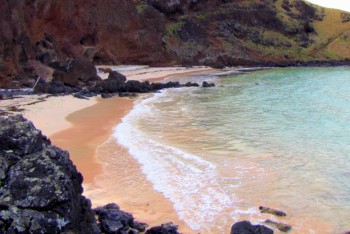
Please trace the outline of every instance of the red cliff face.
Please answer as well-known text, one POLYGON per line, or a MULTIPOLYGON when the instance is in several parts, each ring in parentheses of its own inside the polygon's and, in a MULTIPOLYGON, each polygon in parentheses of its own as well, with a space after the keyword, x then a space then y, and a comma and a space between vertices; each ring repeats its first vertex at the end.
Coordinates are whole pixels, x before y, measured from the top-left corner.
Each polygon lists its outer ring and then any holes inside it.
MULTIPOLYGON (((322 26, 320 22, 330 17, 324 17, 324 9, 314 7, 299 0, 136 0, 0 0, 0 88, 31 87, 38 77, 48 80, 53 77, 70 85, 96 79, 96 72, 89 77, 81 78, 92 71, 92 64, 105 64, 192 65, 209 65, 219 67, 239 65, 272 65, 277 64, 286 65, 317 61, 330 61, 327 45, 349 30, 347 22, 333 21, 339 23, 342 29, 333 35, 318 31, 330 24, 327 20, 322 26), (80 69, 71 69, 70 64, 79 64, 80 69), (77 70, 90 71, 79 75, 77 70)), ((335 58, 345 59, 350 57, 334 55, 335 58)))
POLYGON ((46 0, 20 1, 0 0, 0 81, 0 87, 30 86, 35 79, 36 70, 29 65, 31 60, 39 60, 47 66, 55 68, 53 62, 59 63, 64 67, 68 60, 78 56, 82 56, 97 64, 101 63, 105 64, 110 63, 116 64, 129 63, 156 64, 166 60, 164 51, 162 49, 162 31, 164 31, 164 17, 156 9, 149 9, 143 13, 141 17, 132 1, 128 0, 83 0, 46 0))

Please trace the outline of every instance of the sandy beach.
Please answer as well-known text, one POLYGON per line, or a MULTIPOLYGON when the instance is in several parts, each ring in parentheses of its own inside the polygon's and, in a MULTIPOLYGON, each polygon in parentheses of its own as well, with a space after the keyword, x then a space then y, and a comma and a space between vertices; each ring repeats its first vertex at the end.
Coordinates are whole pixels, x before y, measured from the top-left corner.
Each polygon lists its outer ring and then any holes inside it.
MULTIPOLYGON (((136 99, 115 97, 110 99, 94 98, 87 100, 78 99, 71 96, 51 97, 44 96, 27 96, 17 99, 1 102, 1 109, 8 110, 16 106, 15 111, 19 111, 26 117, 32 121, 36 127, 49 137, 54 144, 69 152, 72 160, 84 177, 84 195, 91 199, 94 207, 113 202, 117 203, 123 209, 133 214, 137 220, 148 223, 152 226, 172 221, 180 226, 180 231, 186 233, 194 233, 183 221, 179 219, 174 209, 173 204, 160 193, 153 190, 152 184, 142 174, 140 166, 125 148, 117 144, 116 140, 111 136, 113 129, 132 108, 136 99), (109 163, 105 156, 115 155, 115 160, 109 163)), ((206 67, 186 68, 156 68, 140 67, 128 70, 126 66, 120 67, 110 67, 122 73, 130 80, 140 80, 159 81, 174 76, 182 76, 195 73, 203 73, 214 70, 206 67)), ((99 73, 100 77, 107 78, 108 74, 99 73)), ((141 96, 137 99, 146 97, 141 96)))

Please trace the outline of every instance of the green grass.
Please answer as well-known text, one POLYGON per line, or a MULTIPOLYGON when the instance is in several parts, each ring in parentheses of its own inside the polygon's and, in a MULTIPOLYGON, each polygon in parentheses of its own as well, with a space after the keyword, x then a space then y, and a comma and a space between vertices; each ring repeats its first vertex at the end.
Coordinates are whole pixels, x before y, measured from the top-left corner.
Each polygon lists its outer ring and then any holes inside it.
POLYGON ((185 25, 185 22, 183 21, 178 21, 176 22, 167 24, 166 27, 166 36, 172 37, 176 36, 177 32, 185 25))

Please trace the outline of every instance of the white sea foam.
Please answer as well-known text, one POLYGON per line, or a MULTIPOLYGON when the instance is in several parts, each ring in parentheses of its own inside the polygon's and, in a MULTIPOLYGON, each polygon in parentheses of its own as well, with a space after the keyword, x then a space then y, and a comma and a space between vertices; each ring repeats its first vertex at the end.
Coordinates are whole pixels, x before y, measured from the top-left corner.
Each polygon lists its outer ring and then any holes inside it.
POLYGON ((173 204, 180 218, 184 220, 193 230, 201 230, 209 225, 220 217, 225 210, 232 210, 235 199, 230 195, 226 194, 219 184, 215 165, 195 155, 183 151, 174 147, 160 143, 153 139, 148 135, 140 130, 137 125, 138 119, 151 115, 153 111, 149 104, 158 100, 165 94, 159 93, 151 98, 141 101, 128 115, 123 118, 122 123, 115 128, 114 135, 118 143, 128 148, 131 155, 137 159, 142 166, 142 170, 146 177, 154 184, 154 189, 164 194, 173 204))

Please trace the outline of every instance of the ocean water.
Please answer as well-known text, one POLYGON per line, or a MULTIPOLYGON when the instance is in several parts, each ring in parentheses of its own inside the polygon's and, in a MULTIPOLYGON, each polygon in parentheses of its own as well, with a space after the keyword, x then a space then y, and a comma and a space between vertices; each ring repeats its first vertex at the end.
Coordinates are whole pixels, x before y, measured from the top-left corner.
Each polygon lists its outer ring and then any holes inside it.
POLYGON ((169 89, 141 101, 136 106, 115 129, 114 135, 117 141, 128 149, 130 153, 142 166, 142 171, 153 184, 154 189, 160 192, 173 203, 177 214, 194 230, 201 233, 229 233, 231 224, 240 220, 249 220, 256 224, 261 224, 268 218, 293 225, 292 233, 343 233, 350 230, 350 67, 339 67, 335 68, 290 68, 265 70, 245 74, 220 77, 200 75, 188 78, 200 81, 204 79, 216 82, 217 88, 194 88, 169 89), (284 210, 288 215, 284 218, 277 218, 270 215, 260 214, 258 209, 260 205, 268 206, 284 210))

